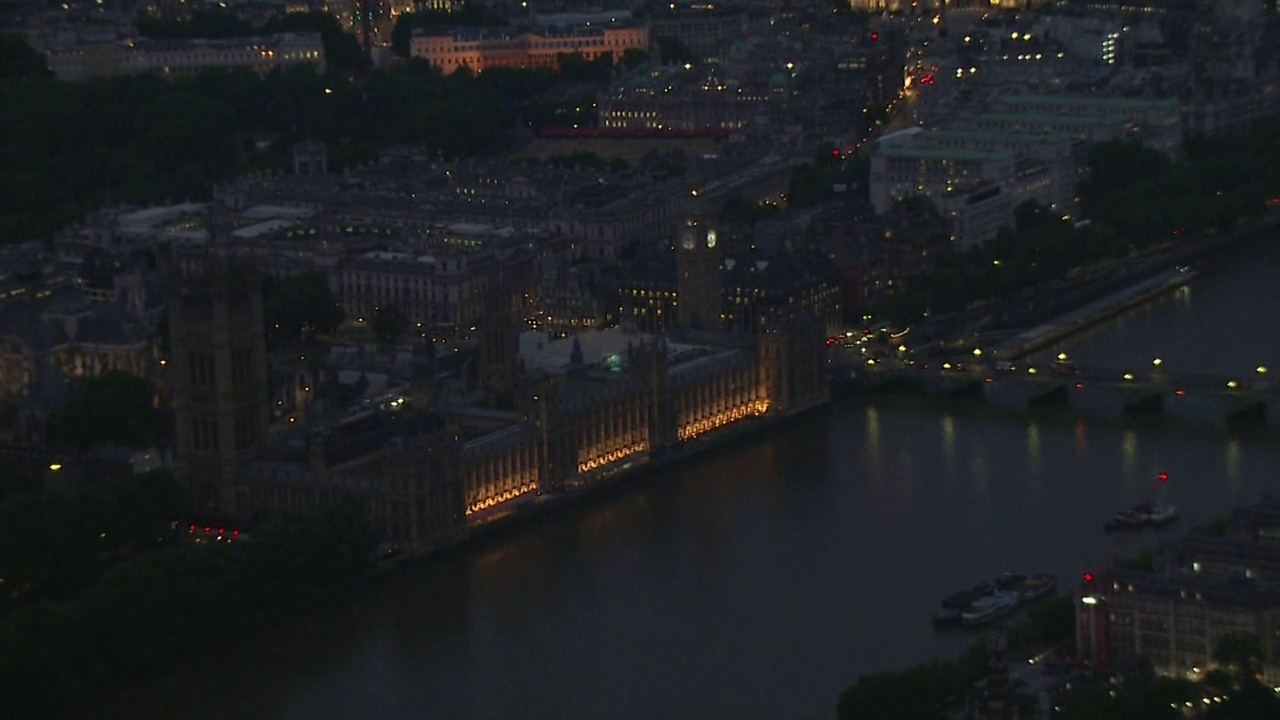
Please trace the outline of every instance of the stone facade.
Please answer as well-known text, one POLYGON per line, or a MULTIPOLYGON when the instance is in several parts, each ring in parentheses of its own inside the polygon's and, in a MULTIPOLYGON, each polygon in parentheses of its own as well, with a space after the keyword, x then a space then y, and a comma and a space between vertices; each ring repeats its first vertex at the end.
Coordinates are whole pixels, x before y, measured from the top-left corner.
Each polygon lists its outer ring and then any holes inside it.
POLYGON ((187 478, 203 511, 237 515, 249 499, 237 477, 237 466, 260 455, 269 421, 269 398, 261 284, 257 273, 249 269, 228 267, 223 259, 213 255, 206 260, 203 274, 193 277, 175 277, 169 306, 172 360, 169 365, 175 420, 175 454, 180 476, 187 478))
MULTIPOLYGON (((426 552, 466 536, 488 524, 580 492, 648 463, 689 453, 704 441, 826 403, 828 396, 822 327, 812 319, 764 329, 755 342, 737 346, 682 345, 643 335, 603 363, 585 363, 577 345, 564 373, 524 374, 514 391, 515 415, 439 407, 428 416, 442 418, 437 423, 409 423, 379 442, 373 434, 366 450, 313 459, 310 467, 260 462, 244 465, 251 514, 287 508, 294 509, 346 497, 360 501, 382 535, 411 552, 426 552)), ((335 434, 323 441, 349 451, 354 445, 335 434)))

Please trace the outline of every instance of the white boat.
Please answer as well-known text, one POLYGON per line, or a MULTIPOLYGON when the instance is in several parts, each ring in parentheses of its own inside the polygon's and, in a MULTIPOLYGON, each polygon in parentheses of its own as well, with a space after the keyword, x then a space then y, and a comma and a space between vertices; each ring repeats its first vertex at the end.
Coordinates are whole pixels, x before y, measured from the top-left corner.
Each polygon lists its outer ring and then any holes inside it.
POLYGON ((1013 610, 1019 603, 1019 594, 1014 591, 1001 591, 977 600, 961 615, 961 620, 964 625, 977 625, 995 620, 1013 610))
POLYGON ((1172 505, 1163 503, 1155 503, 1146 508, 1144 519, 1147 524, 1160 525, 1175 521, 1179 515, 1176 507, 1172 505))
POLYGON ((1118 513, 1104 524, 1104 530, 1134 529, 1146 526, 1155 526, 1162 525, 1175 521, 1178 517, 1177 507, 1171 504, 1155 502, 1157 503, 1142 503, 1131 507, 1118 513))
POLYGON ((944 599, 938 611, 934 613, 933 620, 936 624, 959 623, 963 614, 976 601, 993 593, 997 590, 989 584, 981 584, 969 590, 956 593, 944 599))
POLYGON ((1039 599, 1056 591, 1057 579, 1054 575, 1045 573, 1029 575, 1009 572, 996 577, 995 584, 998 590, 1016 594, 1021 602, 1029 602, 1039 599))

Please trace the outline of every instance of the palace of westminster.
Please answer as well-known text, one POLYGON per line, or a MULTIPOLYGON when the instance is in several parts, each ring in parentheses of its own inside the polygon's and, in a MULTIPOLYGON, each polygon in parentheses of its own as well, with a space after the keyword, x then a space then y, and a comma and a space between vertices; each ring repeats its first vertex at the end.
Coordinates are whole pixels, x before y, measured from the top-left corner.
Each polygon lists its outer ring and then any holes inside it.
MULTIPOLYGON (((369 409, 324 422, 272 423, 273 400, 264 335, 243 329, 264 327, 259 273, 211 248, 200 260, 174 263, 170 309, 170 379, 175 418, 175 462, 210 517, 250 523, 268 513, 304 509, 345 498, 360 501, 382 538, 409 553, 425 553, 467 537, 488 524, 545 507, 646 467, 694 453, 715 442, 827 403, 826 324, 807 310, 762 321, 757 331, 727 330, 722 309, 722 261, 714 215, 691 206, 674 221, 676 266, 675 327, 648 334, 626 325, 557 338, 552 333, 524 332, 518 279, 489 286, 473 336, 476 347, 463 371, 452 352, 439 357, 431 338, 415 344, 410 355, 407 387, 383 397, 369 409)), ((298 391, 316 381, 296 368, 286 381, 298 391)))

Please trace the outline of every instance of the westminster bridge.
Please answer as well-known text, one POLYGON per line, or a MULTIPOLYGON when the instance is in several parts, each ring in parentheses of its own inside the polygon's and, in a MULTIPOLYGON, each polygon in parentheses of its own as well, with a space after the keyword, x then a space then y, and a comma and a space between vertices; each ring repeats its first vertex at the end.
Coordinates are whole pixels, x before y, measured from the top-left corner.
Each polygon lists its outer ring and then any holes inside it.
POLYGON ((1145 370, 1119 370, 1110 367, 1082 366, 1061 362, 1043 366, 1025 366, 944 360, 933 362, 874 358, 857 363, 834 363, 833 379, 845 392, 861 390, 907 390, 931 395, 980 396, 990 405, 1025 410, 1040 406, 1065 406, 1087 415, 1117 417, 1142 413, 1160 414, 1184 422, 1222 424, 1240 422, 1280 424, 1280 382, 1269 377, 1266 367, 1259 366, 1249 376, 1229 377, 1220 374, 1164 371, 1157 365, 1145 370))

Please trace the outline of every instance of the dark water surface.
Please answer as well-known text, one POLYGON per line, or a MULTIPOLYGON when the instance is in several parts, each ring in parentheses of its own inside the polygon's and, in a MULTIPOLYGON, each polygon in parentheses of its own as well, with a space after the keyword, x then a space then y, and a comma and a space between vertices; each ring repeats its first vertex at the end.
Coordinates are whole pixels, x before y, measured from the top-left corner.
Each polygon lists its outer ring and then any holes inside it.
MULTIPOLYGON (((376 590, 255 636, 231 651, 195 652, 168 677, 130 690, 100 711, 113 716, 223 718, 832 718, 838 692, 861 674, 899 667, 963 648, 974 635, 936 632, 928 619, 941 596, 1007 570, 1054 571, 1070 586, 1080 573, 1104 564, 1115 549, 1100 525, 1115 510, 1144 498, 1161 470, 1171 474, 1166 497, 1184 512, 1171 534, 1257 498, 1280 467, 1280 430, 1235 431, 1181 426, 1160 419, 1124 422, 1084 420, 1059 409, 1030 416, 987 408, 978 401, 952 403, 896 395, 844 401, 764 437, 741 441, 681 466, 634 482, 471 547, 380 580, 376 590)), ((1280 336, 1271 329, 1280 315, 1280 252, 1271 248, 1260 256, 1216 258, 1192 287, 1063 344, 1083 364, 1137 364, 1161 354, 1169 364, 1200 372, 1235 372, 1268 362, 1280 373, 1280 336)), ((1127 549, 1162 539, 1149 533, 1127 549)))

